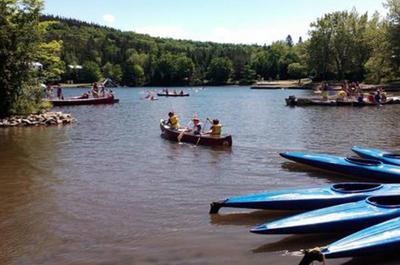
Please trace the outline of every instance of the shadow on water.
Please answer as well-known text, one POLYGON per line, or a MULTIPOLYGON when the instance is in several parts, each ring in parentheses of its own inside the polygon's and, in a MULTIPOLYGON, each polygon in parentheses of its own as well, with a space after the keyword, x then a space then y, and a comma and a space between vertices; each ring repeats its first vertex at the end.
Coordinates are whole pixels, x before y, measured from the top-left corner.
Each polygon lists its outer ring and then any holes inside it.
POLYGON ((324 246, 343 237, 348 234, 313 234, 311 235, 292 235, 284 238, 276 242, 264 244, 252 250, 253 253, 261 253, 283 251, 287 251, 292 252, 299 251, 303 249, 308 249, 313 248, 319 246, 319 247, 324 246))
POLYGON ((367 180, 363 178, 359 178, 342 174, 315 168, 310 166, 294 162, 283 162, 281 167, 286 170, 290 172, 301 173, 305 173, 309 176, 314 178, 325 179, 332 183, 348 181, 365 181, 367 180))
POLYGON ((250 226, 271 221, 283 217, 296 214, 298 212, 280 211, 266 211, 258 210, 260 211, 255 211, 248 213, 240 213, 218 214, 214 214, 210 215, 210 223, 214 225, 231 225, 250 226))

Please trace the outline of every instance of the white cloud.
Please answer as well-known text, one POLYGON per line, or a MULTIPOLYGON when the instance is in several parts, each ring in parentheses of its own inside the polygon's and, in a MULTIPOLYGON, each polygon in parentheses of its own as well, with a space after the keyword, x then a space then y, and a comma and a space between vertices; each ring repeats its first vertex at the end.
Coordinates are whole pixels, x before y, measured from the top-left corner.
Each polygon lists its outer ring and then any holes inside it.
POLYGON ((181 26, 155 25, 139 27, 134 29, 135 32, 148 34, 152 36, 163 37, 167 37, 177 39, 186 39, 202 41, 209 41, 222 43, 251 44, 257 44, 261 45, 266 44, 270 44, 275 41, 283 40, 290 34, 296 43, 300 36, 302 36, 303 40, 307 39, 307 31, 309 27, 308 23, 303 24, 287 20, 283 21, 277 21, 273 24, 259 25, 253 25, 223 26, 216 27, 209 29, 204 28, 198 31, 190 31, 181 26))
POLYGON ((115 17, 113 15, 109 14, 104 14, 102 18, 104 22, 105 21, 108 24, 113 25, 115 21, 115 17))
POLYGON ((148 34, 152 36, 161 37, 171 38, 180 39, 189 39, 190 37, 186 30, 179 26, 158 26, 154 25, 152 26, 147 26, 135 28, 134 31, 140 33, 148 34))
POLYGON ((298 39, 301 35, 304 41, 307 37, 307 27, 304 27, 301 25, 298 26, 293 24, 289 26, 281 25, 278 26, 272 25, 248 26, 246 25, 233 28, 234 27, 217 27, 212 30, 208 37, 208 39, 212 41, 228 43, 257 44, 270 44, 275 41, 283 40, 290 34, 296 43, 298 39))

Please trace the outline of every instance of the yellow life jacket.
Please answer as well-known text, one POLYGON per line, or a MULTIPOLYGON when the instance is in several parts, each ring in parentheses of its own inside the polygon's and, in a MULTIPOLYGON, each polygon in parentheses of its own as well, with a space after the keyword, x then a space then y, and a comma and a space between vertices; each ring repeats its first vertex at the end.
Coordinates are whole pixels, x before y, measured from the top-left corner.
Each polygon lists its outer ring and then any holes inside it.
POLYGON ((222 127, 221 124, 216 124, 218 125, 212 125, 211 130, 211 135, 214 136, 220 136, 221 134, 222 127))
POLYGON ((341 97, 345 97, 346 96, 346 92, 342 90, 341 89, 338 93, 338 96, 341 97))
POLYGON ((177 116, 175 115, 173 115, 169 120, 172 128, 177 129, 179 128, 179 120, 177 116))

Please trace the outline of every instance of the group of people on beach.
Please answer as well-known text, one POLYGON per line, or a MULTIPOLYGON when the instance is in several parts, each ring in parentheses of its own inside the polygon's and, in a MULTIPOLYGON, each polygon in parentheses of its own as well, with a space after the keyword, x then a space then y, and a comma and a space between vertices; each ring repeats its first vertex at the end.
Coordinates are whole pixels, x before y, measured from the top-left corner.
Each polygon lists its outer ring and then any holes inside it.
POLYGON ((220 136, 222 132, 222 126, 218 119, 214 119, 211 121, 207 117, 206 122, 211 122, 211 126, 210 128, 207 132, 203 132, 202 124, 197 116, 193 117, 191 121, 192 125, 190 128, 188 123, 188 127, 182 128, 179 123, 179 118, 175 112, 169 112, 168 115, 168 119, 166 123, 168 125, 169 125, 171 129, 179 131, 179 130, 185 132, 189 132, 195 135, 208 135, 216 137, 220 136))
MULTIPOLYGON (((382 87, 380 87, 366 95, 363 92, 362 88, 358 82, 354 82, 348 83, 350 82, 345 81, 336 95, 336 100, 342 101, 351 100, 355 100, 359 103, 362 103, 366 101, 372 103, 380 104, 387 101, 387 97, 386 93, 382 87)), ((329 92, 334 89, 325 82, 321 85, 322 97, 323 100, 328 100, 329 92)))

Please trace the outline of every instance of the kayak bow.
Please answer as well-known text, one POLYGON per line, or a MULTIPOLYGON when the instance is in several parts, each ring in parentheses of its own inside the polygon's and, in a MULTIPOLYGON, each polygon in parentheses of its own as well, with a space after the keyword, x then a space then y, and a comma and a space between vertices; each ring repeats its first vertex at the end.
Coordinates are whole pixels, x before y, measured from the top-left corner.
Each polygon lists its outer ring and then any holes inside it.
POLYGON ((260 209, 279 210, 312 210, 335 205, 362 200, 372 195, 400 193, 400 184, 359 183, 353 182, 340 183, 322 187, 299 189, 291 189, 258 193, 241 196, 236 196, 217 202, 210 203, 210 214, 216 214, 221 207, 236 208, 260 209))
POLYGON ((400 182, 400 167, 383 163, 377 160, 348 157, 343 157, 324 154, 317 154, 298 152, 286 152, 279 155, 290 160, 311 166, 325 170, 327 170, 360 178, 371 178, 386 182, 400 182))

